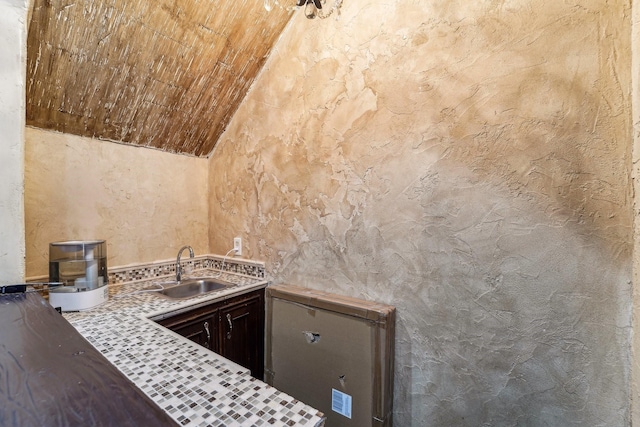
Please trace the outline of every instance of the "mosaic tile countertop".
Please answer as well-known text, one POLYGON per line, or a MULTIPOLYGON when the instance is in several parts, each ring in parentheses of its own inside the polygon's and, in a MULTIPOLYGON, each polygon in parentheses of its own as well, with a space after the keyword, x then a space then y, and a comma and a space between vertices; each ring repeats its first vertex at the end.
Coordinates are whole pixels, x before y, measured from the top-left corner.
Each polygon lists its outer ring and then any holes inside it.
POLYGON ((122 285, 109 285, 110 299, 105 304, 85 312, 64 313, 64 317, 99 351, 138 387, 180 424, 186 426, 324 426, 324 417, 320 412, 251 376, 249 370, 226 359, 153 322, 150 318, 159 318, 168 313, 179 312, 223 298, 237 295, 266 286, 268 282, 261 278, 211 270, 202 270, 194 273, 191 277, 220 275, 220 279, 238 284, 234 287, 185 300, 170 300, 148 291, 153 284, 163 282, 161 278, 122 285))

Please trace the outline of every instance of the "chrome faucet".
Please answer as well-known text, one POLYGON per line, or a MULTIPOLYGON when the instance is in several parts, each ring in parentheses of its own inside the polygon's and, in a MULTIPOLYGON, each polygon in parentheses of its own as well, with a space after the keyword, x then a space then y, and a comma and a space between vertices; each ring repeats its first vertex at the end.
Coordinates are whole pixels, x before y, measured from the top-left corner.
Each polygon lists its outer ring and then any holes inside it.
POLYGON ((181 261, 181 257, 182 253, 185 249, 189 249, 190 258, 194 258, 194 252, 191 246, 183 246, 179 251, 177 256, 176 267, 176 281, 180 283, 182 276, 182 268, 180 263, 181 261))

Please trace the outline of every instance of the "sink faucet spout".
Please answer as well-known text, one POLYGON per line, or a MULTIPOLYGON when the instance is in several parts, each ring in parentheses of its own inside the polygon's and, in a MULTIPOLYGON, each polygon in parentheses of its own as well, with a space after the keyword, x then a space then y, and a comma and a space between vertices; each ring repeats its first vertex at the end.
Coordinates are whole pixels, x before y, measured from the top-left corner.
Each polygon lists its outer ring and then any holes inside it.
POLYGON ((188 246, 183 246, 179 251, 177 256, 176 265, 176 280, 179 284, 180 280, 181 282, 182 274, 181 258, 182 252, 186 249, 190 250, 189 251, 190 258, 194 258, 194 252, 192 248, 193 247, 186 245, 188 246))

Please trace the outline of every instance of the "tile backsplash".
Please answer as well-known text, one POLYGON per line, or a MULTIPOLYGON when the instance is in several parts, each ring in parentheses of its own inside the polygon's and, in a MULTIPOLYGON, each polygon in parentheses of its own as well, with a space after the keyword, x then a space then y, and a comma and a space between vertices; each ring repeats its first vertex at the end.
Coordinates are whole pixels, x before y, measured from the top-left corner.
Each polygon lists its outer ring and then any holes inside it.
MULTIPOLYGON (((213 255, 205 255, 192 258, 187 258, 180 261, 183 267, 183 271, 186 275, 191 271, 206 269, 213 269, 226 271, 263 279, 265 278, 265 266, 263 262, 241 259, 231 259, 213 255)), ((112 268, 108 268, 109 284, 121 284, 135 281, 175 276, 176 272, 176 260, 166 261, 112 268)))

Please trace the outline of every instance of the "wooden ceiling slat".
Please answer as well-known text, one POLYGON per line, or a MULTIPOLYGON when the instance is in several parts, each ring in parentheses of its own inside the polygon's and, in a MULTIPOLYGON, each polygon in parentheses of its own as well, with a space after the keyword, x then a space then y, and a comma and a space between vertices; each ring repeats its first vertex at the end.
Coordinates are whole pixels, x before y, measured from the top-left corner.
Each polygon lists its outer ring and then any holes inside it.
POLYGON ((210 153, 241 102, 292 13, 276 9, 266 13, 262 0, 110 0, 76 3, 71 0, 35 0, 27 46, 27 123, 33 126, 86 136, 157 148, 167 151, 202 156, 210 153))

